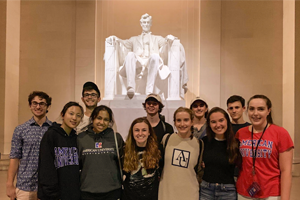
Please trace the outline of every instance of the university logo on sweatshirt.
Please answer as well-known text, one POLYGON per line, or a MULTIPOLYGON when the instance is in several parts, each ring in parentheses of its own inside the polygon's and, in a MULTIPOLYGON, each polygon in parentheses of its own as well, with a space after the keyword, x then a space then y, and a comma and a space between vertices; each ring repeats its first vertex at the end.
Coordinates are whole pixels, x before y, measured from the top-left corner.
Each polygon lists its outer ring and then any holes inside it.
POLYGON ((178 149, 174 149, 173 152, 172 161, 172 165, 185 168, 188 168, 190 157, 190 152, 188 151, 178 149))
POLYGON ((95 148, 102 148, 102 142, 95 142, 95 148))

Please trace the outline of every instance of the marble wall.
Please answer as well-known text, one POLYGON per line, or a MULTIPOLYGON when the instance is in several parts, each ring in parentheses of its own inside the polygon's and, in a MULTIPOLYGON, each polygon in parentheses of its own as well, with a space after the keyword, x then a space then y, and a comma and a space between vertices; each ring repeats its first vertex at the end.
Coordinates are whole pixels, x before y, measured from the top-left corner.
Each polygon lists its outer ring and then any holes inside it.
MULTIPOLYGON (((80 101, 82 86, 85 81, 95 81, 104 95, 104 63, 103 59, 105 38, 113 34, 124 39, 141 33, 139 22, 140 16, 146 12, 153 16, 153 25, 151 31, 155 34, 164 36, 172 34, 178 37, 185 48, 187 56, 187 63, 190 80, 188 84, 189 90, 185 97, 187 106, 193 97, 199 95, 208 101, 209 107, 220 106, 226 109, 226 99, 233 94, 240 94, 247 99, 251 96, 258 93, 266 94, 272 99, 275 124, 282 125, 284 120, 283 116, 290 114, 284 109, 283 68, 283 1, 200 1, 196 0, 166 1, 117 1, 113 0, 107 1, 96 0, 84 1, 75 0, 55 1, 45 0, 37 1, 21 0, 20 7, 20 30, 19 49, 20 55, 18 68, 19 72, 17 95, 17 102, 12 103, 18 110, 14 123, 19 124, 29 119, 31 115, 27 100, 28 94, 34 90, 42 90, 48 93, 54 100, 48 115, 51 120, 56 120, 64 104, 71 100, 80 101)), ((9 153, 9 145, 4 150, 3 141, 4 136, 11 138, 11 131, 5 132, 3 128, 5 112, 3 104, 11 99, 11 91, 2 84, 9 79, 9 76, 0 74, 0 152, 9 153)), ((0 50, 0 72, 4 72, 6 65, 3 55, 8 52, 5 40, 7 31, 5 13, 6 7, 6 1, 0 1, 0 32, 0 50)), ((295 56, 295 121, 299 118, 299 95, 297 91, 299 84, 299 56, 295 56)), ((289 131, 294 137, 296 145, 300 145, 299 137, 296 131, 299 125, 295 124, 289 131)), ((299 17, 300 7, 296 2, 296 21, 299 17)), ((296 38, 296 55, 299 54, 299 42, 296 38)), ((296 35, 299 35, 299 28, 296 22, 296 35)), ((299 149, 294 155, 300 156, 299 149)), ((15 125, 9 125, 12 130, 15 125)))
POLYGON ((76 44, 76 1, 21 1, 21 15, 20 64, 20 87, 19 114, 18 119, 20 124, 31 118, 31 113, 28 107, 28 103, 27 99, 29 94, 34 90, 41 90, 49 94, 52 98, 52 105, 49 111, 48 115, 51 120, 55 120, 59 115, 60 111, 67 102, 74 99, 75 95, 75 82, 76 44))
POLYGON ((4 144, 4 117, 5 111, 4 113, 5 101, 5 97, 4 99, 5 93, 5 69, 6 41, 6 12, 7 2, 5 1, 0 1, 0 98, 0 147, 0 152, 3 152, 4 144))

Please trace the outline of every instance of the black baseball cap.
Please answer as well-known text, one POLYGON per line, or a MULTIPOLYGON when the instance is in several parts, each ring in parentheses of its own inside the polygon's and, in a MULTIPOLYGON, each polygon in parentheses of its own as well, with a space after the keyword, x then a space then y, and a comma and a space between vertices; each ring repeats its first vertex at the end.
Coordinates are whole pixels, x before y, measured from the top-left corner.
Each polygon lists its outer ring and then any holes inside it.
POLYGON ((91 82, 86 82, 83 86, 82 95, 83 97, 84 91, 92 89, 96 91, 98 94, 100 98, 101 93, 100 92, 100 91, 95 83, 91 82))

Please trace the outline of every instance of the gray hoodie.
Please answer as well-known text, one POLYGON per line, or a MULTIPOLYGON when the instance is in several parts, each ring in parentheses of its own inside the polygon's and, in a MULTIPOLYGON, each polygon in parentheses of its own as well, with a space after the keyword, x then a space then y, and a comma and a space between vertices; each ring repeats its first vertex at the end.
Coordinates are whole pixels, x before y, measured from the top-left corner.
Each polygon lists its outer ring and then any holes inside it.
MULTIPOLYGON (((92 130, 91 126, 87 131, 83 132, 78 135, 77 141, 79 153, 79 161, 81 172, 80 178, 81 186, 81 191, 85 192, 96 193, 106 193, 121 188, 121 178, 120 173, 113 130, 110 128, 105 129, 102 133, 97 134, 92 130)), ((120 155, 122 155, 124 143, 122 136, 118 133, 116 133, 120 155)))

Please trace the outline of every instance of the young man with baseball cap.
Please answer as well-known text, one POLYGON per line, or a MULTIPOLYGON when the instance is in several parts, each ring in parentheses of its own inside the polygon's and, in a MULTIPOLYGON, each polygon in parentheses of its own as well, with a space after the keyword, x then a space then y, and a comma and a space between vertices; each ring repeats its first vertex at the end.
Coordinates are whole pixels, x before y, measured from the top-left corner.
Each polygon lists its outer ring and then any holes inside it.
POLYGON ((146 98, 144 103, 143 104, 145 110, 147 114, 147 118, 151 125, 157 137, 158 144, 160 144, 163 137, 166 133, 168 133, 172 134, 174 131, 173 127, 168 123, 164 121, 162 114, 161 116, 160 114, 164 106, 160 97, 158 94, 150 93, 146 98))
POLYGON ((80 124, 78 125, 76 130, 78 134, 88 129, 88 125, 90 125, 90 116, 93 111, 97 106, 101 99, 101 95, 100 91, 95 83, 91 82, 86 82, 83 86, 81 101, 85 104, 86 109, 84 115, 80 124))
POLYGON ((206 102, 202 99, 200 97, 196 97, 191 101, 190 105, 190 109, 194 111, 194 116, 193 125, 194 131, 193 129, 193 134, 196 138, 201 139, 206 135, 206 128, 207 124, 206 123, 206 119, 208 112, 208 106, 206 102))

